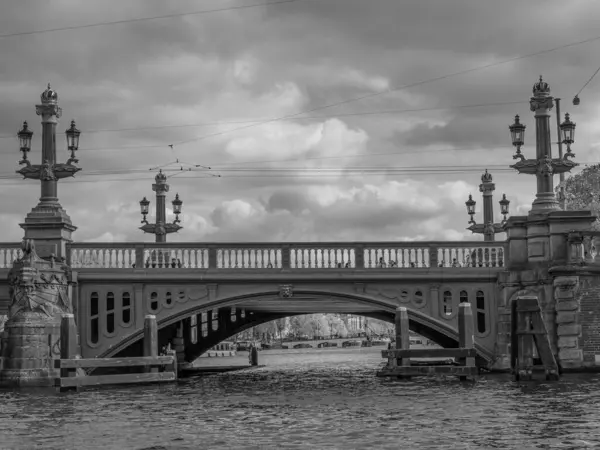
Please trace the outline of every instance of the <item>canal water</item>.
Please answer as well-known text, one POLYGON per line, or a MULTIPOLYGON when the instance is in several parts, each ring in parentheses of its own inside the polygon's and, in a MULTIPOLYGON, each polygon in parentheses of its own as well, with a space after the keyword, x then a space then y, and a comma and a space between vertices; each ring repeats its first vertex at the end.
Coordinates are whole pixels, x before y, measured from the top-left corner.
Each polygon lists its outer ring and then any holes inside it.
MULTIPOLYGON (((418 379, 403 381, 375 378, 375 371, 382 363, 379 348, 261 351, 258 358, 262 367, 183 380, 176 385, 121 387, 106 387, 74 393, 15 391, 0 390, 0 449, 7 449, 403 449, 579 449, 600 447, 600 375, 566 375, 558 382, 514 383, 505 375, 487 375, 475 383, 461 383, 450 378, 418 379)), ((247 358, 232 358, 232 362, 247 362, 247 358)))

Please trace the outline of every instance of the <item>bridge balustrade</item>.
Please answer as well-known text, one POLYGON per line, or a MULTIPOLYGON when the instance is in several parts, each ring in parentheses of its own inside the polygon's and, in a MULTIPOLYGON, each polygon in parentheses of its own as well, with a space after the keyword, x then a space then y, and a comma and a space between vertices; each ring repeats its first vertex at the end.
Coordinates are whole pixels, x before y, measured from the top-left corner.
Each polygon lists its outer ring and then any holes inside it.
POLYGON ((165 243, 73 243, 69 245, 69 263, 72 268, 117 269, 137 268, 144 269, 221 269, 225 270, 280 269, 300 270, 305 269, 352 269, 381 270, 429 268, 434 267, 461 268, 504 267, 505 243, 475 241, 450 242, 308 243, 165 243))
POLYGON ((21 243, 0 243, 0 269, 7 268, 11 268, 15 260, 20 258, 23 253, 21 249, 21 243))
POLYGON ((568 244, 567 253, 565 260, 570 264, 585 264, 589 265, 594 264, 600 264, 600 231, 574 231, 567 234, 567 240, 568 244))

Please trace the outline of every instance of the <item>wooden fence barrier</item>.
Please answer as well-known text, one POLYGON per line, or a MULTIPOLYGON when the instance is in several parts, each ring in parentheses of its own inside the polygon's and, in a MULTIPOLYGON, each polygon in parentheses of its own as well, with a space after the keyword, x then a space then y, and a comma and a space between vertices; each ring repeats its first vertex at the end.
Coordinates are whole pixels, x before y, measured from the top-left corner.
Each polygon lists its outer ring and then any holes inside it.
POLYGON ((73 314, 63 314, 61 324, 61 359, 55 360, 55 368, 60 370, 60 377, 55 379, 55 385, 61 391, 77 389, 83 386, 94 386, 120 384, 134 384, 176 381, 177 377, 177 360, 174 352, 165 356, 158 356, 158 335, 155 315, 146 315, 144 326, 144 357, 114 358, 99 358, 83 359, 77 356, 77 331, 73 314), (129 368, 131 367, 140 367, 144 368, 144 373, 131 373, 104 375, 81 375, 81 369, 90 368, 129 368))
POLYGON ((389 359, 386 367, 377 372, 377 376, 384 377, 394 376, 400 378, 409 378, 416 376, 443 374, 458 376, 460 380, 474 379, 479 373, 475 363, 477 353, 474 347, 474 328, 473 317, 470 303, 460 303, 459 308, 458 322, 459 330, 459 348, 410 349, 409 336, 409 322, 407 309, 403 307, 396 308, 396 348, 382 351, 382 356, 389 359), (411 364, 411 358, 437 358, 442 359, 457 358, 457 365, 444 365, 416 366, 411 364))

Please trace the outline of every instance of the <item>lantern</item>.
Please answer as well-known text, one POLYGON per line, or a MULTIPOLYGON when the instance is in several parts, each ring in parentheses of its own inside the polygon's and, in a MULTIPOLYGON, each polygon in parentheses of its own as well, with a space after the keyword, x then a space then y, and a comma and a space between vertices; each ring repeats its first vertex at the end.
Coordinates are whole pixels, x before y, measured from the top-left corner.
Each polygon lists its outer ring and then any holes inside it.
POLYGON ((574 136, 576 124, 570 121, 570 117, 569 113, 566 113, 564 122, 560 124, 560 128, 563 138, 562 142, 566 144, 568 149, 570 148, 570 144, 574 143, 574 136))
POLYGON ((146 215, 148 214, 149 208, 149 204, 150 202, 144 197, 142 201, 138 202, 140 203, 141 213, 143 216, 142 224, 143 223, 147 223, 146 220, 146 215))
POLYGON ((26 121, 23 124, 23 129, 19 131, 17 135, 19 139, 20 151, 23 152, 23 156, 26 161, 27 158, 26 153, 30 151, 33 132, 28 129, 28 125, 26 121))
POLYGON ((512 142, 513 146, 517 147, 517 152, 520 153, 520 148, 524 143, 524 135, 526 126, 520 123, 519 115, 515 115, 515 123, 509 126, 510 134, 511 132, 512 142))
POLYGON ((180 221, 178 216, 181 212, 182 203, 183 203, 179 198, 178 194, 176 194, 175 200, 172 201, 173 209, 173 211, 176 216, 175 222, 173 223, 177 223, 180 221))
POLYGON ((71 127, 65 132, 67 139, 68 149, 75 152, 78 148, 79 141, 79 137, 81 133, 76 127, 75 121, 73 119, 71 122, 71 127))

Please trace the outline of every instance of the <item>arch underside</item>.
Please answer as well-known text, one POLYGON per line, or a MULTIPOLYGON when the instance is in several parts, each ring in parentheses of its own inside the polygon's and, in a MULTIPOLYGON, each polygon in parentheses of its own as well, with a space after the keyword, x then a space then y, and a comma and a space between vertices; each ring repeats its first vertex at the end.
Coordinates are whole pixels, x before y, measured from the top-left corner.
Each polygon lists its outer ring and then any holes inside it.
MULTIPOLYGON (((179 313, 168 318, 159 321, 159 346, 165 345, 177 336, 177 328, 182 323, 185 346, 185 361, 192 361, 220 342, 252 327, 278 319, 306 314, 336 312, 324 307, 319 308, 317 303, 304 303, 302 308, 294 307, 292 302, 279 298, 276 292, 250 296, 242 296, 221 300, 179 313), (202 312, 208 312, 208 334, 203 337, 200 329, 202 312), (191 342, 192 315, 197 315, 197 341, 191 342), (235 308, 235 321, 232 320, 231 308, 235 308), (281 306, 269 308, 269 304, 276 305, 275 301, 281 306), (212 325, 214 320, 218 325, 215 330, 212 325), (217 316, 211 316, 216 309, 217 316), (271 300, 264 300, 267 296, 271 300)), ((308 292, 312 301, 318 299, 324 305, 330 305, 333 297, 338 303, 345 303, 344 310, 339 312, 373 318, 391 323, 395 322, 395 307, 389 303, 356 295, 308 292)), ((408 308, 409 329, 433 341, 446 348, 458 348, 458 333, 448 325, 420 311, 408 308)), ((100 357, 121 356, 141 356, 142 331, 141 330, 122 340, 118 347, 113 347, 100 357)), ((484 347, 476 344, 481 365, 491 360, 493 355, 484 347)))

